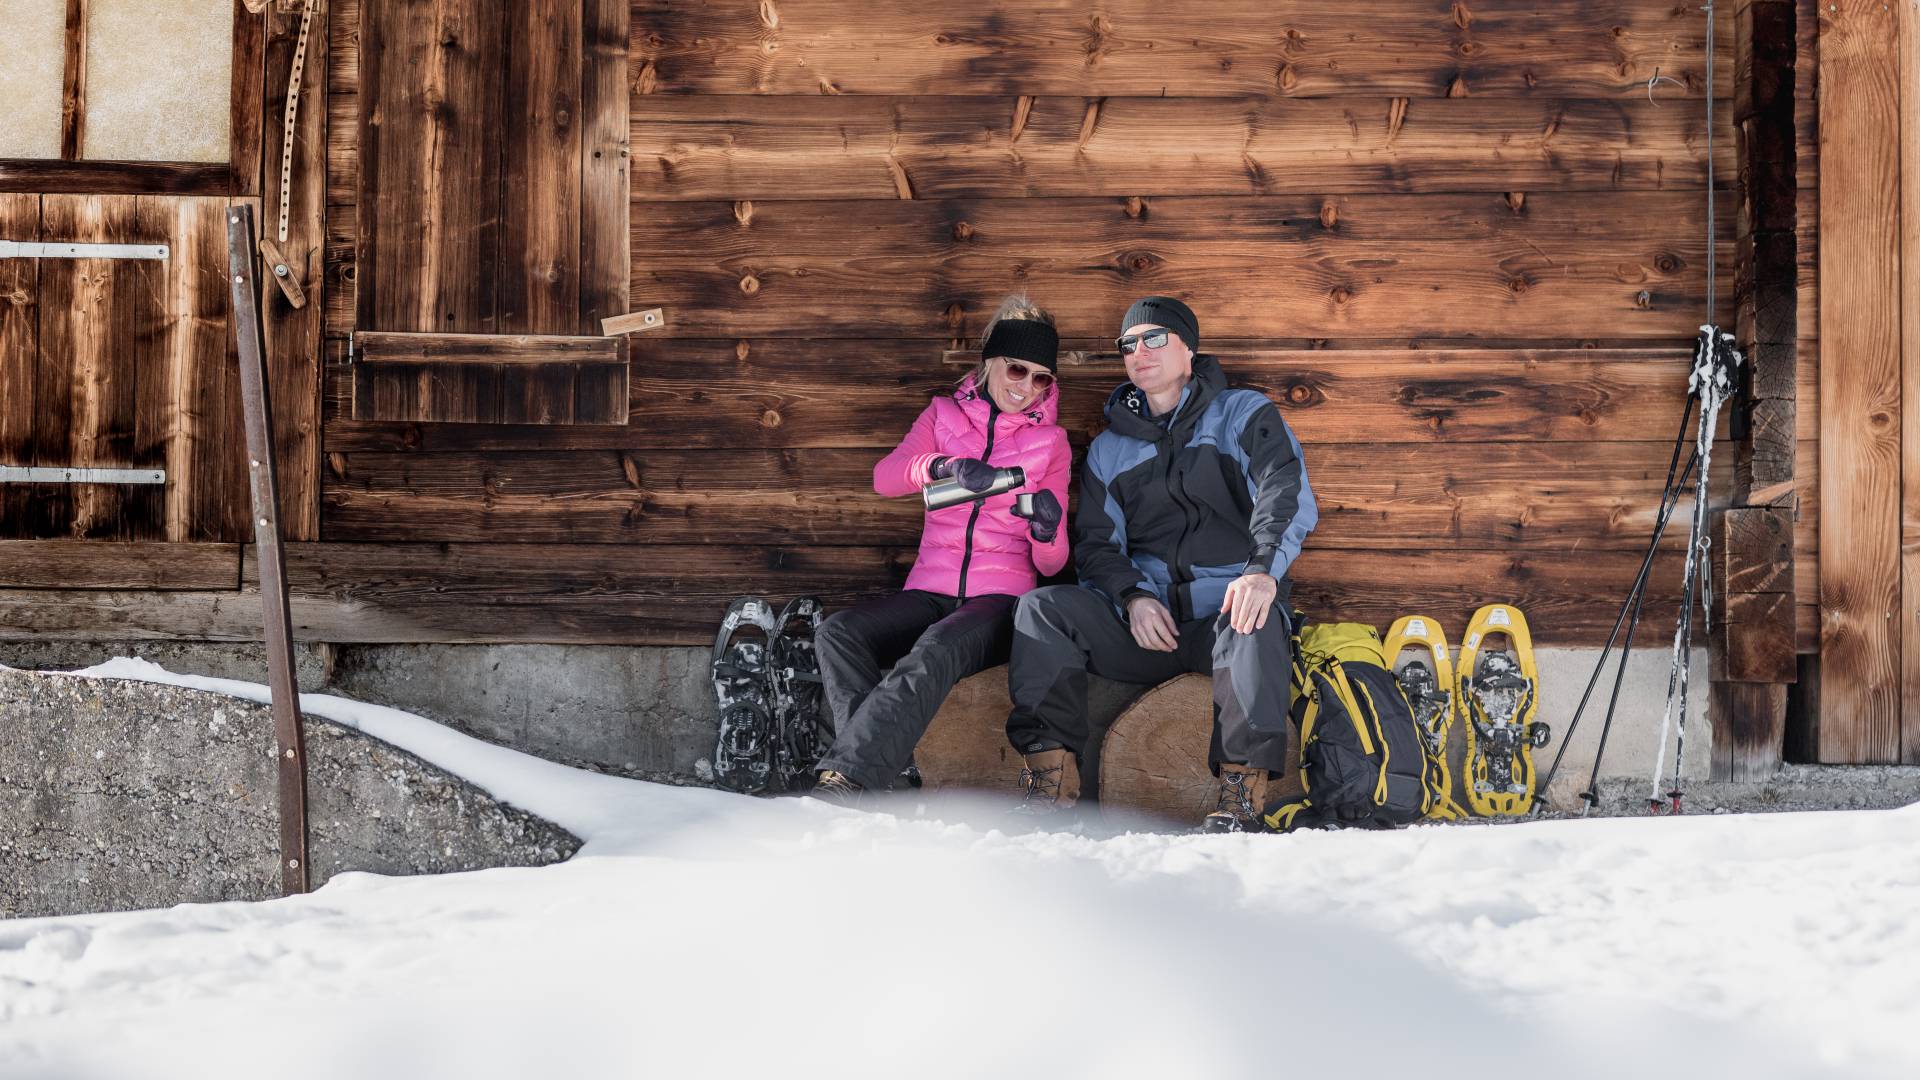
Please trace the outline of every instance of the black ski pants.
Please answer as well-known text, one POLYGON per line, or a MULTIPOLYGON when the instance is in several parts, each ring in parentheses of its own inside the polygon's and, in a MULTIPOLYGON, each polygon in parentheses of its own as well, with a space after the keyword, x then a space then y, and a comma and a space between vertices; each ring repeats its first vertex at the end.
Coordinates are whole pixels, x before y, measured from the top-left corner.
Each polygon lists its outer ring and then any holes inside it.
POLYGON ((885 789, 910 762, 912 752, 950 690, 960 679, 1008 661, 1015 596, 989 595, 966 600, 919 590, 911 590, 837 612, 824 621, 816 633, 816 652, 835 731, 834 742, 817 767, 838 772, 867 789, 885 789))
POLYGON ((1009 678, 1013 708, 1008 720, 1008 736, 1014 748, 1024 754, 1062 746, 1083 758, 1089 731, 1087 712, 1088 672, 1116 681, 1154 685, 1189 671, 1212 675, 1215 724, 1208 759, 1216 774, 1221 763, 1248 765, 1278 773, 1285 767, 1290 724, 1291 639, 1284 609, 1276 602, 1264 627, 1249 634, 1235 632, 1225 614, 1179 623, 1176 651, 1162 652, 1142 648, 1106 596, 1080 585, 1042 587, 1021 597, 1014 618, 1015 637, 1009 678))

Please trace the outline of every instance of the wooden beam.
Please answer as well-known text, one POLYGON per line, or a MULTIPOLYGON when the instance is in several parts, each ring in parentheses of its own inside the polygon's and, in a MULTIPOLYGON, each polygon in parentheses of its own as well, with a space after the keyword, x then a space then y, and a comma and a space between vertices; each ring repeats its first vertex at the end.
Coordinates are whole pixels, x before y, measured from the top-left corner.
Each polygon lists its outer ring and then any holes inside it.
POLYGON ((157 395, 141 406, 139 429, 168 472, 162 507, 162 532, 167 540, 243 542, 249 535, 245 464, 231 437, 242 428, 236 370, 238 358, 231 331, 230 292, 226 283, 226 199, 148 198, 138 200, 137 216, 142 234, 166 237, 172 252, 156 279, 166 317, 155 326, 155 348, 141 376, 158 375, 157 395))
MULTIPOLYGON (((945 342, 779 339, 666 341, 651 335, 635 339, 630 407, 639 421, 614 430, 372 424, 352 421, 352 367, 329 365, 328 452, 377 449, 480 450, 892 447, 934 393, 951 392, 956 374, 936 361, 945 342)), ((1206 345, 1234 380, 1272 396, 1303 440, 1322 442, 1647 441, 1670 446, 1690 367, 1690 351, 1681 349, 1378 349, 1316 350, 1219 339, 1206 345)), ((1063 368, 1060 424, 1087 438, 1105 426, 1101 406, 1125 376, 1117 365, 1063 368)))
MULTIPOLYGON (((1301 196, 1126 199, 1034 199, 757 202, 750 224, 741 224, 732 202, 653 203, 636 210, 633 258, 645 275, 635 288, 673 313, 670 336, 967 337, 977 333, 1008 286, 1010 272, 1066 326, 1100 327, 1144 292, 1191 297, 1211 338, 1316 337, 1527 337, 1549 327, 1569 337, 1637 338, 1669 343, 1694 337, 1705 305, 1705 209, 1698 191, 1540 194, 1516 208, 1499 194, 1301 196)), ((1734 257, 1731 193, 1722 198, 1720 272, 1729 281, 1734 257)), ((1732 325, 1733 293, 1723 289, 1717 322, 1732 325)))
POLYGON ((1785 511, 1766 507, 1728 509, 1714 513, 1712 522, 1711 572, 1715 590, 1726 593, 1769 593, 1790 591, 1792 580, 1792 541, 1790 517, 1785 511))
MULTIPOLYGON (((269 110, 262 107, 266 92, 265 22, 270 16, 254 11, 235 10, 231 41, 232 97, 230 109, 229 186, 226 195, 253 196, 261 193, 264 156, 263 122, 269 110)), ((279 93, 285 94, 285 79, 281 77, 279 93)))
POLYGON ((129 162, 100 160, 62 161, 27 159, 0 159, 0 192, 52 192, 98 194, 230 195, 234 186, 229 164, 129 162))
POLYGON ((145 542, 141 543, 53 540, 0 540, 0 587, 39 589, 130 589, 185 590, 238 589, 240 585, 240 544, 145 542))
POLYGON ((1899 22, 1881 0, 1833 0, 1822 15, 1819 49, 1820 129, 1823 148, 1820 183, 1820 320, 1824 360, 1820 369, 1822 691, 1820 760, 1837 763, 1895 762, 1901 754, 1901 466, 1902 398, 1898 200, 1888 196, 1899 189, 1899 22))
POLYGON ((625 342, 617 338, 590 337, 400 334, 369 332, 355 338, 362 352, 351 368, 353 384, 351 414, 356 421, 426 423, 465 423, 553 425, 625 425, 629 416, 629 372, 625 342))
MULTIPOLYGON (((1088 107, 1084 97, 1032 97, 1017 141, 1005 117, 1016 108, 1006 97, 779 97, 724 95, 636 95, 632 123, 635 200, 813 199, 898 198, 904 173, 915 199, 1326 193, 1675 190, 1705 186, 1704 119, 1697 108, 1648 108, 1621 101, 1493 98, 1181 98, 1108 98, 1091 133, 1083 129, 1088 107)), ((1715 148, 1722 185, 1736 176, 1735 142, 1722 138, 1715 148)), ((1716 112, 1719 131, 1730 125, 1729 103, 1716 112)))
POLYGON ((1784 724, 1791 687, 1782 683, 1714 682, 1710 689, 1709 714, 1714 733, 1710 762, 1710 780, 1739 783, 1761 783, 1776 776, 1783 758, 1784 724))
MULTIPOLYGON (((40 259, 9 259, 0 261, 0 463, 20 465, 34 462, 36 384, 39 350, 40 259)), ((40 240, 41 196, 35 195, 0 194, 0 235, 23 241, 40 240)), ((0 538, 33 537, 35 488, 28 485, 0 484, 0 538)))
MULTIPOLYGON (((721 544, 916 545, 924 516, 917 498, 885 499, 872 493, 873 468, 883 449, 578 451, 468 453, 338 452, 329 455, 325 518, 328 541, 721 544)), ((1321 519, 1308 544, 1315 549, 1368 550, 1382 547, 1382 538, 1429 552, 1472 550, 1554 552, 1644 550, 1664 477, 1668 448, 1656 442, 1590 443, 1459 443, 1437 458, 1430 443, 1307 444, 1304 449, 1321 519)), ((1669 546, 1678 549, 1685 535, 1669 530, 1669 546)), ((1757 583, 1743 572, 1735 587, 1757 583)))
POLYGON ((62 93, 60 155, 63 160, 71 161, 81 159, 84 145, 85 102, 88 11, 87 0, 66 0, 65 46, 62 93))
MULTIPOLYGON (((583 0, 523 0, 505 7, 501 54, 481 57, 483 63, 505 62, 497 78, 505 87, 496 129, 479 137, 501 142, 499 258, 497 265, 447 266, 446 273, 491 279, 496 290, 497 332, 565 334, 579 329, 583 187, 581 90, 583 0)), ((471 107, 469 101, 448 101, 455 108, 471 107)))
MULTIPOLYGON (((726 604, 748 587, 769 596, 820 595, 831 609, 898 590, 913 559, 909 548, 777 547, 696 545, 358 544, 288 544, 288 576, 297 639, 336 642, 536 642, 602 644, 707 645, 726 604)), ((1634 551, 1583 554, 1578 560, 1545 553, 1480 552, 1465 556, 1410 558, 1402 551, 1309 553, 1299 562, 1295 603, 1304 610, 1383 624, 1417 602, 1434 616, 1461 626, 1487 595, 1498 593, 1529 612, 1539 642, 1555 646, 1596 645, 1604 640, 1641 557, 1634 551)), ((170 638, 259 640, 258 574, 249 548, 241 593, 0 590, 0 639, 170 638)), ((1643 620, 1655 625, 1675 617, 1679 580, 1677 560, 1657 566, 1643 620)))
POLYGON ((507 364, 614 363, 624 359, 620 341, 606 337, 517 334, 511 335, 363 332, 355 335, 356 362, 469 363, 507 364))
MULTIPOLYGON (((158 382, 163 369, 166 314, 161 304, 166 264, 153 260, 76 259, 43 261, 40 270, 40 355, 36 377, 35 462, 42 466, 127 468, 164 466, 164 453, 156 440, 138 438, 144 402, 149 422, 160 409, 158 382)), ((33 535, 42 538, 157 540, 164 538, 163 491, 158 485, 47 485, 35 505, 33 535)), ((42 199, 42 234, 46 239, 98 243, 169 243, 163 224, 141 221, 136 197, 49 195, 42 199)))
POLYGON ((628 39, 630 8, 627 0, 584 0, 580 109, 581 119, 580 282, 578 334, 598 333, 601 321, 628 313, 631 271, 629 215, 631 197, 629 135, 628 39))
POLYGON ((1902 428, 1901 615, 1898 620, 1901 655, 1901 723, 1899 760, 1909 764, 1920 763, 1920 6, 1909 0, 1898 5, 1899 107, 1900 234, 1898 260, 1901 271, 1899 306, 1901 313, 1902 428))
MULTIPOLYGON (((1704 21, 1696 7, 1657 0, 1615 0, 1604 5, 1518 3, 1482 0, 1450 6, 1425 0, 1365 0, 1334 6, 1303 0, 1217 0, 1183 31, 1170 30, 1166 6, 1156 0, 1106 0, 1097 6, 1078 3, 957 5, 945 0, 903 0, 852 14, 839 0, 736 0, 692 6, 670 0, 639 0, 633 5, 634 83, 638 95, 957 95, 1243 95, 1444 97, 1456 86, 1475 96, 1607 97, 1645 102, 1652 70, 1680 80, 1695 97, 1704 88, 1704 21)), ((1732 19, 1722 18, 1716 43, 1721 72, 1730 70, 1732 19)))

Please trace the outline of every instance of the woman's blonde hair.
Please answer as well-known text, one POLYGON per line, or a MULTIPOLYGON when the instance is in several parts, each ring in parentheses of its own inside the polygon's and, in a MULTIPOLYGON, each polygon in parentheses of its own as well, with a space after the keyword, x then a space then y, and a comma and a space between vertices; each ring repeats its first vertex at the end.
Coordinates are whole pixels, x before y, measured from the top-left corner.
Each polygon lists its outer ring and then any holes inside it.
MULTIPOLYGON (((1046 310, 1035 303, 1024 293, 1015 293, 1006 296, 984 326, 979 339, 979 345, 983 349, 998 323, 1007 319, 1038 321, 1057 328, 1054 317, 1046 310)), ((967 378, 972 378, 976 386, 984 392, 987 378, 987 358, 983 358, 959 380, 963 384, 967 378)), ((1072 358, 1077 359, 1082 355, 1078 352, 1060 354, 1063 359, 1072 358)))

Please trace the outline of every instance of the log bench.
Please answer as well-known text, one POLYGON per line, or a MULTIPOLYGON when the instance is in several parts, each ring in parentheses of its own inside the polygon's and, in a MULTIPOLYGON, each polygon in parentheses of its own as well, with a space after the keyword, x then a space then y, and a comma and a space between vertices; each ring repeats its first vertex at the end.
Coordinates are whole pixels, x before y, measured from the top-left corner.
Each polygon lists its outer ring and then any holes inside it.
MULTIPOLYGON (((1080 764, 1083 801, 1095 801, 1110 823, 1138 822, 1144 826, 1193 826, 1214 807, 1218 784, 1207 766, 1212 717, 1211 679, 1201 674, 1187 674, 1151 688, 1090 677, 1088 710, 1091 736, 1086 757, 1080 764)), ((1005 665, 983 671, 960 682, 946 699, 914 753, 925 789, 983 791, 1015 797, 1021 758, 1007 742, 1004 723, 1011 708, 1005 665)), ((1280 778, 1280 791, 1298 790, 1296 769, 1280 778)))

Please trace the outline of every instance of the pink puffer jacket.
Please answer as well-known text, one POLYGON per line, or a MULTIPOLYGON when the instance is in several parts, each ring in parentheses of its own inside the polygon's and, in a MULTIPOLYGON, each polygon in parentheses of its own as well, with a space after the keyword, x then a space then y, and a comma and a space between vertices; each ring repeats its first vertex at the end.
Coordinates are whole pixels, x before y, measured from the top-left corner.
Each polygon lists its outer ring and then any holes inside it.
POLYGON ((1065 431, 1057 423, 1058 383, 1024 413, 1002 413, 969 376, 951 396, 938 397, 923 411, 899 446, 874 467, 874 490, 888 498, 919 494, 935 457, 978 457, 995 466, 1022 466, 1028 485, 987 499, 926 513, 917 559, 905 587, 962 598, 992 594, 1020 595, 1034 588, 1040 575, 1054 574, 1066 565, 1069 549, 1065 516, 1072 454, 1065 431), (1032 542, 1028 521, 1012 514, 1016 493, 1051 490, 1061 505, 1063 519, 1051 544, 1032 542))

